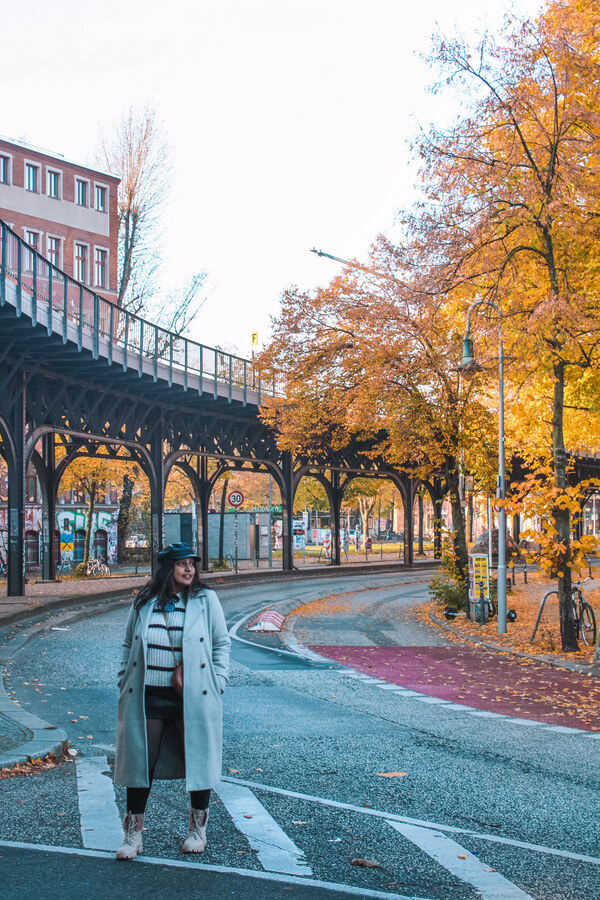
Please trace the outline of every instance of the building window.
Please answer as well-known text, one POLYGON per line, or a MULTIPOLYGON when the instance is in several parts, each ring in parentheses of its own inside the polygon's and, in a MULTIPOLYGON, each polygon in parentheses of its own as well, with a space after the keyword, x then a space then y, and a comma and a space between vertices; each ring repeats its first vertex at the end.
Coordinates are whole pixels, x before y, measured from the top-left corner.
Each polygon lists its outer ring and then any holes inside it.
POLYGON ((51 264, 57 268, 60 268, 60 248, 61 242, 59 238, 53 237, 48 237, 47 241, 48 243, 48 258, 51 264))
POLYGON ((0 183, 9 184, 9 157, 0 154, 0 183))
MULTIPOLYGON (((25 232, 25 239, 29 246, 35 250, 39 250, 39 233, 35 231, 27 230, 25 232)), ((31 271, 34 267, 34 253, 28 251, 26 252, 25 265, 26 269, 31 271)))
POLYGON ((60 173, 52 170, 47 170, 47 196, 57 199, 60 199, 60 173))
POLYGON ((75 276, 76 280, 86 284, 87 282, 88 247, 83 244, 75 244, 75 276))
POLYGON ((88 182, 80 179, 76 179, 76 204, 83 207, 88 207, 88 182))
POLYGON ((28 191, 37 193, 39 188, 39 167, 30 163, 25 163, 25 189, 28 191))
POLYGON ((25 564, 26 568, 31 568, 39 565, 39 534, 37 531, 27 530, 24 536, 25 564))
POLYGON ((95 207, 97 211, 106 212, 106 202, 107 188, 97 185, 95 187, 95 207))
POLYGON ((105 288, 107 285, 107 250, 96 248, 95 253, 95 286, 105 288))
POLYGON ((27 502, 38 502, 39 498, 39 486, 37 476, 35 472, 28 471, 26 478, 26 486, 27 502))

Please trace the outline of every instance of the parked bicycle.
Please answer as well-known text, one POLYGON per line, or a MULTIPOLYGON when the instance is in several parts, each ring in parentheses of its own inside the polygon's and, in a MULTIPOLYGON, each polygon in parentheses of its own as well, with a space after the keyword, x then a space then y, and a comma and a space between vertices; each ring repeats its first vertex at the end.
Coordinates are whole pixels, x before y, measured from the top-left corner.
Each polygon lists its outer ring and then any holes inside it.
POLYGON ((572 586, 573 616, 575 623, 577 632, 580 636, 583 643, 588 646, 595 645, 597 634, 597 626, 594 612, 590 604, 586 601, 580 585, 591 579, 587 578, 582 582, 577 582, 572 586))
POLYGON ((101 556, 88 560, 87 573, 89 575, 98 575, 105 576, 110 575, 110 569, 101 556))

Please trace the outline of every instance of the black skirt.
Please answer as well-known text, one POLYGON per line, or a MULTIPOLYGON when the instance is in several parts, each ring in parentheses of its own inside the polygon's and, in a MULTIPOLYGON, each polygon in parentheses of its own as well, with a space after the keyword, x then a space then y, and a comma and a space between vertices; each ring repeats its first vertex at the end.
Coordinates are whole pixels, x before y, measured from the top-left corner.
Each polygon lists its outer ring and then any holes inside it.
POLYGON ((147 686, 145 689, 145 712, 147 718, 164 719, 183 719, 183 697, 172 687, 151 687, 147 686))

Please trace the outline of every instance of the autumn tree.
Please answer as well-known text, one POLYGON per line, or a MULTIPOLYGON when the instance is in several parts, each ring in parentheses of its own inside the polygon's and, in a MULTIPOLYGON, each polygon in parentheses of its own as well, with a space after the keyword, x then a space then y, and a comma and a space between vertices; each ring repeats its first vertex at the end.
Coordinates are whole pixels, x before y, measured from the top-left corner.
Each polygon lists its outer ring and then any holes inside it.
MULTIPOLYGON (((261 365, 275 367, 285 377, 285 399, 266 402, 262 415, 278 432, 282 448, 311 457, 325 456, 331 451, 349 446, 364 447, 365 461, 372 455, 384 457, 389 463, 416 476, 428 477, 434 470, 444 475, 452 504, 455 555, 462 584, 467 572, 467 548, 459 485, 460 451, 470 432, 473 436, 491 422, 488 409, 478 401, 474 387, 461 381, 457 368, 461 336, 456 327, 454 311, 427 289, 427 281, 413 274, 409 255, 403 263, 398 251, 381 246, 363 274, 349 270, 326 287, 309 293, 288 290, 282 300, 281 311, 274 323, 272 343, 261 358, 261 365), (396 275, 390 279, 386 274, 393 263, 396 275)), ((370 482, 366 496, 376 496, 377 486, 370 482)))
MULTIPOLYGON (((567 489, 565 427, 565 408, 580 389, 583 371, 596 366, 600 347, 600 322, 597 235, 599 213, 600 83, 599 57, 600 9, 571 0, 555 0, 534 22, 509 22, 499 42, 485 36, 475 48, 459 39, 438 38, 431 60, 441 69, 440 87, 457 89, 459 115, 448 129, 431 129, 416 144, 422 161, 423 200, 403 221, 411 234, 414 265, 429 268, 432 288, 450 304, 488 298, 499 305, 505 322, 509 360, 508 375, 516 392, 528 392, 533 417, 542 422, 540 453, 551 447, 555 498, 552 513, 555 529, 562 640, 564 650, 577 650, 571 600, 571 521, 569 504, 561 500, 567 489)), ((479 323, 484 356, 493 364, 497 346, 497 322, 484 317, 479 323)))

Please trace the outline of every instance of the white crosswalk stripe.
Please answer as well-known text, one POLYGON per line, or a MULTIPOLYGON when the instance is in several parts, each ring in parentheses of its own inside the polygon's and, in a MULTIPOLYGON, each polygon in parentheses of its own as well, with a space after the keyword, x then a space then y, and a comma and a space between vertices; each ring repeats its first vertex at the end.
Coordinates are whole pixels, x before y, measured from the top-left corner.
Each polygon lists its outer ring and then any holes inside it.
POLYGON ((257 850, 258 859, 266 870, 294 875, 311 875, 312 871, 305 859, 303 853, 280 827, 252 792, 247 787, 229 782, 221 782, 216 790, 229 813, 235 825, 245 836, 253 849, 257 850))
POLYGON ((80 823, 83 846, 90 849, 115 851, 121 845, 123 834, 119 815, 115 800, 113 784, 106 756, 102 757, 81 757, 76 760, 76 766, 80 823))
POLYGON ((446 834, 430 829, 388 820, 388 824, 431 857, 450 873, 462 881, 471 885, 479 891, 482 900, 532 900, 531 896, 527 894, 453 840, 446 834))

